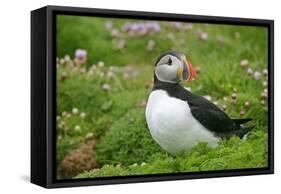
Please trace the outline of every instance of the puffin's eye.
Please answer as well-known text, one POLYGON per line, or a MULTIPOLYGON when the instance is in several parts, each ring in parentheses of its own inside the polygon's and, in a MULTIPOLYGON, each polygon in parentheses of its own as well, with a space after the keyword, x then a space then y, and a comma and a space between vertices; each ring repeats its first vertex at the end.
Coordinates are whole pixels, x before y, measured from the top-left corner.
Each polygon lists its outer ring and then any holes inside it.
POLYGON ((172 65, 172 60, 169 56, 168 63, 166 64, 171 65, 172 65))

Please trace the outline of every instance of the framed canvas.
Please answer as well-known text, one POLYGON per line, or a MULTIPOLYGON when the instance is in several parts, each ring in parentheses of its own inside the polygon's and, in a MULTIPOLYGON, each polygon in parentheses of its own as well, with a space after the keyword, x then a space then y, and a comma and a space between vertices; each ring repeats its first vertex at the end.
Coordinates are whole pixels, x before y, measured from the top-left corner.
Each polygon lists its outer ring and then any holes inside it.
POLYGON ((274 173, 273 130, 273 88, 274 22, 269 20, 159 13, 83 8, 52 6, 47 6, 31 12, 31 182, 47 188, 171 180, 249 175, 270 174, 274 173))

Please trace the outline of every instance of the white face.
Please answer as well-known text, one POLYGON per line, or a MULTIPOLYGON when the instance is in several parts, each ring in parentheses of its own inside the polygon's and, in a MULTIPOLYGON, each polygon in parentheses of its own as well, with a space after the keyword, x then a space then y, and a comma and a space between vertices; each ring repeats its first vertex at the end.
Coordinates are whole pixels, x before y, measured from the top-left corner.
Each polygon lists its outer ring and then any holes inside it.
POLYGON ((173 83, 177 83, 183 80, 182 74, 183 70, 183 62, 181 61, 176 57, 168 54, 168 55, 163 56, 159 61, 156 66, 155 72, 156 76, 160 81, 164 82, 173 83))

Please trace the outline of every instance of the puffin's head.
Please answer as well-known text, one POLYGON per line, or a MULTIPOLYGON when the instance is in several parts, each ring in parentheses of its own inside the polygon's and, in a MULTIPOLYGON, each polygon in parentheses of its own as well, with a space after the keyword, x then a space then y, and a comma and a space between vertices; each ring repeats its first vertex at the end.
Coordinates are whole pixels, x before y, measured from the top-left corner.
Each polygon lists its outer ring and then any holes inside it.
POLYGON ((183 80, 190 81, 192 81, 196 76, 196 72, 191 63, 187 61, 186 56, 182 53, 173 51, 169 51, 164 53, 157 59, 155 66, 155 77, 159 80, 163 82, 172 83, 177 83, 183 80))

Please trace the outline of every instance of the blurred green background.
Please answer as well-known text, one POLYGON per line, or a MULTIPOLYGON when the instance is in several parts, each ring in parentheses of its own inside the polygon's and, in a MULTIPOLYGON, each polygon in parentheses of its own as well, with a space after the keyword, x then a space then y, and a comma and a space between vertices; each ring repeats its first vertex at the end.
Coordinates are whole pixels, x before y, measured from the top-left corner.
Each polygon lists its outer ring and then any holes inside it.
POLYGON ((268 40, 267 28, 259 27, 169 22, 72 16, 57 16, 57 146, 57 154, 58 178, 82 178, 104 176, 183 172, 249 168, 267 167, 267 110, 267 82, 268 40), (146 125, 144 113, 147 99, 152 86, 154 64, 158 56, 169 49, 184 52, 197 69, 198 73, 197 79, 191 83, 183 84, 197 94, 206 96, 223 109, 232 117, 250 117, 254 119, 255 128, 245 141, 235 137, 229 140, 222 140, 217 148, 211 149, 203 142, 196 146, 187 155, 172 156, 160 148, 153 140, 146 125), (86 52, 81 58, 76 52, 78 48, 86 52), (236 100, 232 99, 234 95, 238 96, 236 100))

